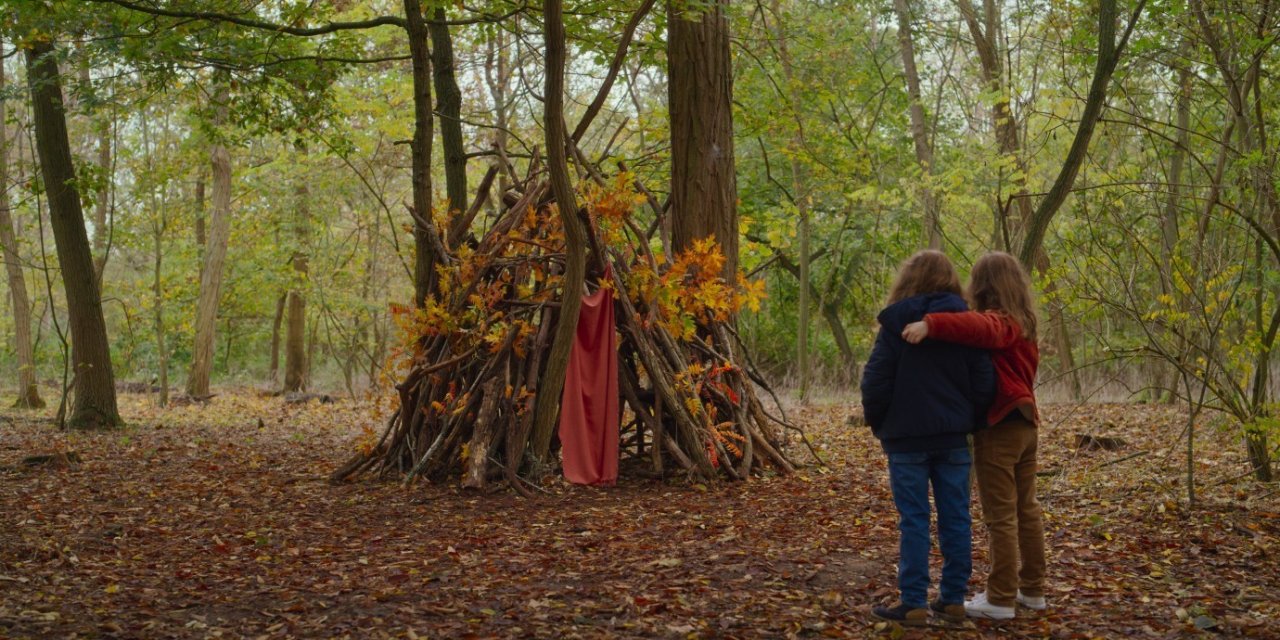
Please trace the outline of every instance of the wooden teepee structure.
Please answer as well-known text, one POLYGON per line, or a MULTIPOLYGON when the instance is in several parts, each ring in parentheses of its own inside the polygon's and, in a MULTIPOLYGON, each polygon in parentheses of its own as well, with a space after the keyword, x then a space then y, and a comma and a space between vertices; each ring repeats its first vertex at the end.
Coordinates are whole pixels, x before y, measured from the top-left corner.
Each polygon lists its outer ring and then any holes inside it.
MULTIPOLYGON (((403 379, 396 385, 398 404, 380 437, 365 442, 357 454, 331 476, 337 482, 365 473, 440 480, 461 475, 465 486, 482 487, 491 478, 504 478, 519 489, 521 468, 547 464, 549 435, 534 429, 535 404, 556 325, 566 256, 565 233, 540 163, 535 158, 527 176, 501 197, 503 206, 479 239, 448 231, 469 226, 479 206, 474 206, 459 220, 416 220, 431 231, 438 258, 439 287, 421 309, 397 309, 396 320, 410 339, 403 354, 403 379)), ((766 468, 788 474, 794 469, 784 452, 792 427, 760 397, 768 385, 751 367, 729 321, 740 307, 754 304, 762 293, 744 279, 729 284, 720 275, 723 259, 713 241, 702 242, 681 255, 667 257, 650 248, 657 221, 643 231, 632 216, 645 202, 660 220, 662 210, 625 170, 607 178, 595 171, 579 192, 585 206, 577 212, 589 234, 589 283, 614 289, 619 343, 619 382, 629 440, 640 452, 648 441, 647 457, 657 473, 685 472, 695 477, 740 479, 766 468)))

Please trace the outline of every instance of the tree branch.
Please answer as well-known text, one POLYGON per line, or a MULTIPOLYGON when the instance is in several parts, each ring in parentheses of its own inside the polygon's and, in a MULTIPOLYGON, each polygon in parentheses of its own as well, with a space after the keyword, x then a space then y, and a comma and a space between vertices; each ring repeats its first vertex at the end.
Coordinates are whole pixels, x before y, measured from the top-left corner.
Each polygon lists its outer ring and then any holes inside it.
POLYGON ((1086 156, 1093 132, 1105 106, 1108 84, 1147 0, 1139 0, 1121 37, 1116 39, 1116 0, 1102 0, 1099 7, 1097 60, 1093 77, 1079 125, 1066 159, 1054 183, 1029 220, 1019 252, 1019 259, 1025 265, 1031 266, 1045 236, 1049 223, 1060 208, 1070 191, 1086 156))
POLYGON ((619 73, 636 30, 643 19, 651 9, 656 0, 644 0, 641 5, 630 18, 624 30, 604 81, 578 124, 569 138, 575 142, 580 141, 591 123, 600 111, 619 73))
POLYGON ((299 36, 314 36, 349 30, 360 30, 389 25, 404 28, 407 20, 397 16, 380 16, 363 21, 334 22, 312 27, 297 27, 237 16, 207 11, 187 11, 167 9, 150 4, 128 0, 89 0, 93 2, 103 4, 113 4, 137 12, 158 16, 176 18, 191 18, 216 22, 223 22, 251 28, 299 36))
MULTIPOLYGON (((383 26, 407 27, 407 19, 397 16, 381 16, 359 21, 330 22, 322 25, 298 27, 222 13, 207 11, 188 11, 163 8, 154 4, 155 0, 148 2, 129 0, 89 0, 101 4, 113 4, 130 10, 155 16, 204 20, 214 22, 224 22, 250 28, 298 36, 317 36, 343 31, 368 29, 383 26)), ((436 20, 424 19, 425 24, 449 26, 461 26, 500 22, 526 10, 528 5, 523 2, 504 14, 482 14, 473 18, 458 20, 436 20)))

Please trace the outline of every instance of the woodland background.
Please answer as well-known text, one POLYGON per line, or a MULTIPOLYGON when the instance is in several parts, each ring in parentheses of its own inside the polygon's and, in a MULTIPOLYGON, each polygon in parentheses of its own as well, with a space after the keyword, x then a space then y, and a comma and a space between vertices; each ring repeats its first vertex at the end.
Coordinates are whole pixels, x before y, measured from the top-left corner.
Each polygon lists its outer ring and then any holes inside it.
MULTIPOLYGON (((327 424, 332 442, 312 457, 326 474, 383 423, 418 336, 404 317, 423 297, 422 211, 443 228, 450 208, 472 211, 469 230, 478 239, 501 219, 504 197, 542 166, 551 136, 571 140, 569 165, 579 196, 593 202, 592 173, 603 171, 650 249, 669 255, 671 221, 714 214, 666 209, 682 140, 670 112, 672 84, 690 58, 673 62, 669 28, 676 15, 726 38, 721 60, 731 76, 733 245, 725 251, 751 284, 735 324, 755 368, 776 385, 829 463, 849 443, 844 420, 888 285, 900 260, 924 246, 942 247, 963 271, 985 250, 1009 250, 1033 269, 1043 320, 1040 398, 1065 404, 1055 441, 1070 449, 1103 445, 1083 438, 1117 436, 1128 449, 1084 469, 1067 494, 1088 489, 1100 467, 1119 472, 1159 450, 1164 454, 1107 499, 1133 501, 1141 538, 1172 530, 1163 515, 1208 499, 1231 532, 1275 532, 1272 466, 1280 439, 1280 370, 1271 356, 1280 330, 1280 196, 1275 135, 1280 8, 1268 0, 917 1, 803 0, 524 3, 507 1, 0 0, 2 120, 0 226, 7 282, 0 322, 5 395, 45 409, 13 414, 3 436, 11 455, 80 449, 92 469, 126 475, 137 460, 221 440, 212 425, 255 429, 263 452, 310 440, 296 434, 327 424), (59 265, 66 200, 50 193, 41 90, 60 86, 69 152, 62 183, 73 185, 87 243, 78 272, 59 265), (129 436, 53 436, 47 422, 81 424, 74 405, 59 407, 65 388, 74 399, 118 390, 129 436), (69 294, 92 280, 100 293, 103 348, 71 364, 72 306, 96 296, 69 294), (323 417, 256 396, 274 392, 340 395, 344 409, 323 417), (563 36, 563 131, 546 128, 555 36, 563 36), (550 6, 563 9, 563 33, 547 30, 550 6), (166 406, 210 400, 209 413, 166 406), (93 392, 89 380, 106 371, 114 378, 93 392)), ((1265 634, 1274 611, 1247 598, 1243 609, 1211 610, 1188 594, 1149 618, 1156 635, 1204 629, 1253 606, 1231 629, 1265 634)), ((1114 512, 1067 500, 1059 532, 1100 546, 1114 512)), ((18 463, 10 506, 30 510, 56 483, 18 463)), ((7 563, 32 552, 57 567, 66 553, 19 534, 7 563)), ((760 494, 814 496, 796 479, 760 494)), ((1057 618, 1025 634, 1089 629, 1057 618)), ((1275 588, 1265 564, 1239 581, 1275 588)), ((1203 580, 1218 565, 1194 563, 1187 580, 1203 580)), ((707 632, 676 621, 651 633, 707 632)), ((256 470, 260 452, 232 455, 256 470)), ((315 472, 296 452, 282 457, 315 472)))

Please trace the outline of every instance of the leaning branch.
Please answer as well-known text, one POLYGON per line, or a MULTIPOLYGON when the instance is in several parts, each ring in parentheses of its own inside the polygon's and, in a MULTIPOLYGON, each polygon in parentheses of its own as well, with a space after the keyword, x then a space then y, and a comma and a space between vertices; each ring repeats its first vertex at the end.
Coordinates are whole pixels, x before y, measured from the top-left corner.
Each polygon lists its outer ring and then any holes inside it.
POLYGON ((1124 31, 1118 41, 1116 37, 1116 0, 1102 0, 1099 9, 1098 54, 1093 78, 1077 131, 1063 166, 1049 192, 1028 221, 1027 230, 1019 252, 1019 258, 1024 265, 1030 265, 1039 250, 1050 222, 1062 205, 1071 189, 1085 158, 1096 125, 1104 109, 1109 82, 1147 1, 1139 0, 1131 15, 1124 31))
POLYGON ((342 31, 367 29, 390 25, 405 28, 406 19, 396 16, 380 16, 366 20, 341 22, 333 22, 311 27, 297 27, 215 12, 175 10, 128 0, 90 0, 97 3, 112 4, 134 11, 162 17, 196 19, 217 22, 223 22, 256 29, 299 36, 312 36, 323 35, 342 31))
POLYGON ((590 124, 598 114, 607 98, 625 60, 630 44, 639 25, 654 5, 655 0, 645 0, 631 17, 624 30, 606 76, 595 97, 588 107, 584 115, 571 135, 572 142, 579 142, 585 134, 590 124))
MULTIPOLYGON (((395 26, 407 29, 407 19, 397 16, 380 16, 364 20, 331 22, 316 26, 292 26, 228 14, 208 11, 189 11, 169 9, 134 0, 89 0, 101 4, 113 4, 137 12, 162 17, 203 20, 233 24, 245 27, 298 36, 318 36, 343 31, 371 29, 381 26, 395 26)), ((473 18, 458 20, 436 20, 424 19, 424 23, 447 26, 460 26, 500 22, 526 10, 528 5, 522 2, 508 12, 501 14, 482 14, 473 18)))

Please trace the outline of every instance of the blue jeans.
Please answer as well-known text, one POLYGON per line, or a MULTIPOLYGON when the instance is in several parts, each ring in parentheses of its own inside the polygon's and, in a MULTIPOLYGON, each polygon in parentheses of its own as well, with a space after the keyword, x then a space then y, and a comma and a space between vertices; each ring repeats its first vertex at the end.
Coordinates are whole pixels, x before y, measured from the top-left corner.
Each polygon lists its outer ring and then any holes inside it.
POLYGON ((937 514, 939 545, 944 560, 939 592, 942 604, 958 604, 964 601, 972 568, 971 554, 970 477, 971 456, 967 447, 947 450, 899 453, 888 453, 891 490, 899 516, 900 541, 898 571, 898 582, 902 603, 915 608, 927 607, 927 593, 929 585, 930 519, 929 488, 932 483, 937 514))

